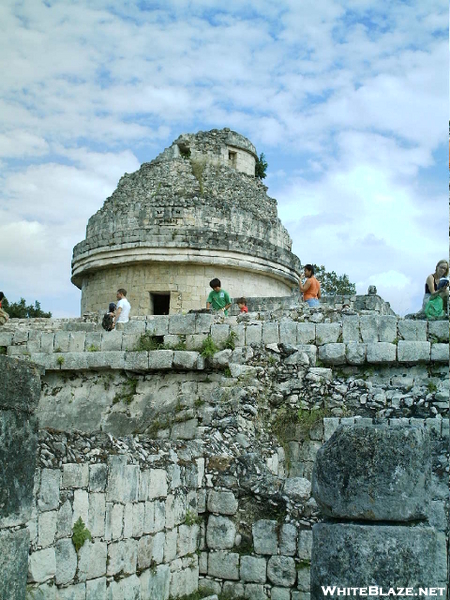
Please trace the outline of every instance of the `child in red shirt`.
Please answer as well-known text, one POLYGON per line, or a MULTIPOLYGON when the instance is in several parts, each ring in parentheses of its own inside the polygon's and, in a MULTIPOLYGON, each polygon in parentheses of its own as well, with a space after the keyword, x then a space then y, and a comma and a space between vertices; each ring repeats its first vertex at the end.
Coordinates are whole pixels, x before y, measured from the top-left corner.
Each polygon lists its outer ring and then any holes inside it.
POLYGON ((246 304, 246 299, 243 297, 236 299, 236 303, 237 303, 240 310, 240 313, 248 313, 248 308, 246 304))

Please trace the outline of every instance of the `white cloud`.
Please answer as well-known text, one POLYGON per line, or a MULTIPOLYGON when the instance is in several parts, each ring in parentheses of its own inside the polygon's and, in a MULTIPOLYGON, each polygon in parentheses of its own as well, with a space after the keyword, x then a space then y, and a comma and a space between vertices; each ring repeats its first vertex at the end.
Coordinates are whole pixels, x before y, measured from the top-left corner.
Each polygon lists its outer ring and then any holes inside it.
MULTIPOLYGON (((5 32, 0 41, 0 115, 0 155, 2 159, 1 232, 20 241, 21 254, 10 256, 7 275, 11 282, 35 281, 39 293, 38 268, 29 273, 21 258, 34 247, 32 262, 40 259, 57 290, 59 280, 68 281, 71 245, 83 238, 86 222, 113 190, 122 173, 138 169, 138 157, 149 161, 183 131, 229 126, 248 136, 269 159, 269 194, 279 198, 280 214, 290 230, 299 257, 326 264, 332 270, 348 272, 353 280, 368 282, 373 273, 396 273, 411 280, 411 289, 446 247, 447 190, 440 197, 436 175, 430 175, 433 186, 423 176, 435 166, 436 153, 447 140, 447 6, 442 0, 402 3, 378 3, 373 0, 284 0, 278 4, 264 0, 231 0, 219 10, 214 0, 156 2, 146 11, 139 3, 101 0, 80 2, 27 0, 1 3, 0 16, 5 32), (49 247, 59 252, 49 263, 49 247)), ((385 287, 400 299, 393 284, 385 287)))

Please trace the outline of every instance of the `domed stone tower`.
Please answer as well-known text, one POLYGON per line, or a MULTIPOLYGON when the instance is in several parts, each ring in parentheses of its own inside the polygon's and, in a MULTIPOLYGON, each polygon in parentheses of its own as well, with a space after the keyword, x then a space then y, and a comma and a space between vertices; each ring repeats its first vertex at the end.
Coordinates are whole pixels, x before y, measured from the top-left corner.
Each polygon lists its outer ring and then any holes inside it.
POLYGON ((300 260, 291 253, 291 239, 277 216, 276 200, 266 195, 267 187, 255 176, 256 150, 248 139, 227 129, 182 135, 152 162, 143 164, 137 172, 123 176, 114 192, 99 211, 89 219, 85 240, 74 247, 72 265, 72 282, 82 290, 81 312, 104 310, 119 288, 127 289, 133 315, 165 314, 204 308, 211 278, 218 277, 231 296, 288 296, 296 286, 300 273, 300 260))

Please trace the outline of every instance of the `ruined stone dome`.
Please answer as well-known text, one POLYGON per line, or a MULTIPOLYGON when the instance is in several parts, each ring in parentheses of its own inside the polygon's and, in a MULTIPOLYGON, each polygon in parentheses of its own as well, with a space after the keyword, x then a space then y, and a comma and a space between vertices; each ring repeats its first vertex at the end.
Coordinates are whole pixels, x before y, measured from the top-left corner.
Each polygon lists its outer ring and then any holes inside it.
POLYGON ((277 202, 266 194, 267 188, 255 175, 256 150, 249 140, 237 133, 225 129, 182 135, 152 162, 143 164, 137 172, 123 176, 114 192, 99 211, 89 219, 85 240, 74 247, 72 266, 72 282, 82 289, 82 311, 101 309, 118 287, 126 287, 134 314, 153 314, 156 295, 169 295, 170 312, 204 307, 210 278, 218 277, 231 296, 286 296, 296 286, 300 270, 299 259, 291 253, 291 239, 277 216, 277 202))

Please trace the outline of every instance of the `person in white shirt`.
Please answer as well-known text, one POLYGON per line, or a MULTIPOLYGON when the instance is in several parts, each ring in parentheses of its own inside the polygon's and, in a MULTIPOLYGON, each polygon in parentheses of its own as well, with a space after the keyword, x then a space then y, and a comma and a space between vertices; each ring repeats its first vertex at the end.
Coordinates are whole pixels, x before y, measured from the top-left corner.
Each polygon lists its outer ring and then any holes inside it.
POLYGON ((126 298, 127 292, 124 288, 120 288, 117 292, 116 296, 118 301, 116 307, 114 319, 114 328, 117 323, 124 323, 129 321, 129 316, 131 308, 130 304, 126 298))

